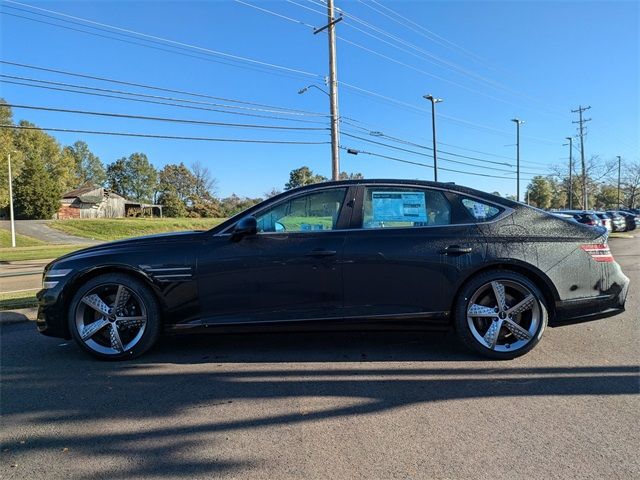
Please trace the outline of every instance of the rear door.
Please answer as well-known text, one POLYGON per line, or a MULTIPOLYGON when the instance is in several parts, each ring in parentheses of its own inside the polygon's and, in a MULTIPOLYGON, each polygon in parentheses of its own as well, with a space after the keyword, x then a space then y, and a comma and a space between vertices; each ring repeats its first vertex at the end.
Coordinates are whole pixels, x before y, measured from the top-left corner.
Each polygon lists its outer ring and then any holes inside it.
POLYGON ((455 287, 462 271, 472 268, 484 260, 486 246, 483 236, 459 203, 445 191, 418 186, 373 184, 360 187, 353 216, 352 227, 346 238, 344 252, 344 288, 345 316, 403 316, 440 317, 450 310, 455 287))

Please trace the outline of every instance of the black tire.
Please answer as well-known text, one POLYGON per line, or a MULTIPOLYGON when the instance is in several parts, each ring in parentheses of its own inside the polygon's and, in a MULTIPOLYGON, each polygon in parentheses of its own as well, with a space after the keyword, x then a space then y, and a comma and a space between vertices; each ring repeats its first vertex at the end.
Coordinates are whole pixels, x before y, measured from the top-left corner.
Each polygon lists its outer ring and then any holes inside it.
MULTIPOLYGON (((158 339, 161 329, 160 311, 156 299, 150 289, 144 283, 130 275, 119 273, 109 273, 94 277, 80 287, 70 303, 68 314, 68 326, 73 338, 81 348, 97 358, 103 360, 119 360, 136 358, 146 352, 154 346, 158 339), (138 323, 142 322, 142 316, 134 317, 115 317, 115 303, 111 305, 105 298, 105 306, 111 306, 114 311, 112 321, 82 301, 88 296, 93 296, 94 292, 100 297, 99 292, 108 292, 121 285, 129 295, 125 303, 135 312, 136 304, 139 311, 145 314, 144 325, 128 325, 121 330, 115 325, 121 325, 119 318, 123 320, 138 318, 138 323), (102 322, 109 321, 93 335, 99 334, 103 337, 115 327, 120 333, 118 337, 118 344, 123 350, 117 350, 109 345, 103 345, 107 340, 93 337, 83 339, 79 330, 87 326, 86 319, 93 315, 93 321, 98 320, 102 322), (121 339, 121 333, 134 336, 129 347, 121 339), (111 348, 114 352, 106 352, 111 348), (138 331, 129 332, 134 329, 138 331)), ((115 301, 119 298, 116 293, 115 301)))
MULTIPOLYGON (((466 347, 483 356, 494 359, 507 360, 522 356, 534 348, 541 339, 548 322, 548 310, 546 300, 541 290, 530 279, 523 275, 515 272, 502 270, 491 270, 480 274, 469 280, 461 289, 457 298, 454 310, 454 324, 458 337, 466 347), (477 327, 476 321, 495 323, 491 318, 481 319, 474 318, 470 320, 467 314, 472 298, 493 282, 503 282, 507 285, 514 286, 518 285, 529 291, 534 298, 536 307, 532 306, 527 329, 530 338, 524 339, 515 338, 511 328, 504 329, 502 321, 497 328, 495 346, 504 349, 526 341, 525 344, 507 351, 499 351, 487 347, 476 335, 482 336, 482 330, 471 330, 477 327), (508 338, 503 345, 498 345, 500 334, 508 338), (537 319, 534 324, 534 313, 537 319), (513 337, 510 341, 509 335, 513 337)), ((525 312, 513 317, 515 321, 526 326, 527 321, 525 312)), ((488 328, 484 333, 488 334, 488 328)))

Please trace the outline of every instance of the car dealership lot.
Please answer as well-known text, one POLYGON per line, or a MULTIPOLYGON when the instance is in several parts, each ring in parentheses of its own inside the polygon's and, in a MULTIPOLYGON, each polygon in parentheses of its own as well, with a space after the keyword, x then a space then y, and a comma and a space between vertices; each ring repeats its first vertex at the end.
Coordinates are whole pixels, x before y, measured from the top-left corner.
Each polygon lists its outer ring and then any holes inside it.
POLYGON ((160 346, 141 359, 117 363, 98 362, 83 354, 74 343, 38 335, 32 322, 2 327, 2 476, 8 478, 352 478, 638 478, 640 473, 638 417, 640 342, 640 238, 610 240, 613 253, 632 283, 625 314, 607 320, 548 330, 541 344, 526 356, 507 362, 486 361, 467 353, 453 336, 403 333, 242 335, 165 339, 160 346))

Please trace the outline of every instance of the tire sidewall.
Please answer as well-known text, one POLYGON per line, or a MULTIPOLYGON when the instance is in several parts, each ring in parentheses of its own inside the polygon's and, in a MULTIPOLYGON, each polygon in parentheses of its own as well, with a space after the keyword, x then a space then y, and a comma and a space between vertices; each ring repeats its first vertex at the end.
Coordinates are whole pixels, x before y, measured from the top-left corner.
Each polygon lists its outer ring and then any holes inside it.
POLYGON ((67 314, 69 331, 76 342, 81 348, 95 357, 104 360, 122 360, 138 357, 154 346, 160 334, 160 313, 156 299, 152 292, 144 283, 129 275, 118 273, 109 273, 94 277, 79 287, 72 299, 67 314), (75 313, 83 297, 91 290, 102 285, 115 283, 121 284, 134 291, 145 305, 147 316, 147 321, 144 333, 136 345, 120 354, 109 355, 97 352, 85 344, 78 331, 75 320, 75 313))
POLYGON ((548 311, 547 302, 543 293, 528 277, 513 271, 491 270, 474 277, 463 286, 457 299, 455 307, 454 320, 454 325, 458 336, 467 347, 488 358, 506 360, 514 359, 527 353, 535 347, 540 341, 548 323, 548 311), (535 295, 540 306, 541 320, 532 340, 524 347, 514 351, 506 352, 498 352, 490 349, 478 342, 471 331, 467 321, 467 314, 468 302, 476 291, 484 285, 492 281, 501 281, 499 280, 514 281, 520 283, 530 290, 535 295))

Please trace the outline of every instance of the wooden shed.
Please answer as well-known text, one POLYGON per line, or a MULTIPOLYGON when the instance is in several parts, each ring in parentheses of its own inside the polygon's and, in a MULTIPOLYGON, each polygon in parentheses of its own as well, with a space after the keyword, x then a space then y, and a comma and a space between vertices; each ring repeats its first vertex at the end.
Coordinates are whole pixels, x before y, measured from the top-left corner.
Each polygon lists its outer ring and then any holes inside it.
POLYGON ((86 186, 68 192, 63 195, 61 201, 61 206, 56 216, 59 219, 84 218, 117 218, 124 217, 126 212, 125 205, 127 202, 123 197, 103 187, 86 186))

